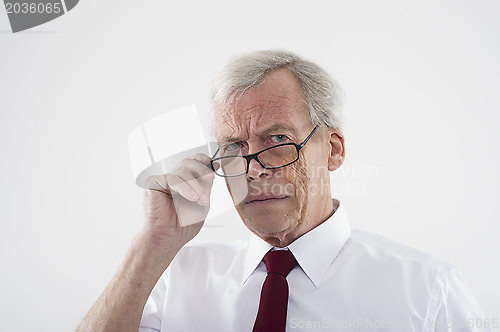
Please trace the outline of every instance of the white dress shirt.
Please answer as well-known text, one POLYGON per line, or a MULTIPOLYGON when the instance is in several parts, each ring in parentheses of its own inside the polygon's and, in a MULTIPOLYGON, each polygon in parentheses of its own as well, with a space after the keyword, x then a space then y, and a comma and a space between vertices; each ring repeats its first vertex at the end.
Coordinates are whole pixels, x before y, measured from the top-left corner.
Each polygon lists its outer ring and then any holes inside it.
MULTIPOLYGON (((289 298, 287 317, 287 332, 302 329, 313 331, 337 330, 344 331, 491 331, 478 327, 483 325, 484 315, 457 268, 419 251, 371 233, 351 229, 343 207, 339 205, 334 214, 326 221, 301 237, 288 246, 299 264, 288 274, 289 298)), ((140 326, 140 332, 161 331, 180 331, 251 332, 257 314, 261 289, 267 273, 262 258, 273 247, 253 234, 248 239, 225 244, 210 244, 185 247, 179 252, 156 285, 146 304, 140 326)))

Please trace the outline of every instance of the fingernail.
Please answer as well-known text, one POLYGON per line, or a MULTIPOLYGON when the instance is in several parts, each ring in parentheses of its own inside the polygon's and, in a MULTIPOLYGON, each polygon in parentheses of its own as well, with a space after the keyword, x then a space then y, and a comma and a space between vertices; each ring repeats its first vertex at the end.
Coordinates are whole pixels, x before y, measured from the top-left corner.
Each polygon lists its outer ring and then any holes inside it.
POLYGON ((201 196, 202 201, 206 203, 209 203, 209 199, 207 195, 206 195, 204 192, 201 196))

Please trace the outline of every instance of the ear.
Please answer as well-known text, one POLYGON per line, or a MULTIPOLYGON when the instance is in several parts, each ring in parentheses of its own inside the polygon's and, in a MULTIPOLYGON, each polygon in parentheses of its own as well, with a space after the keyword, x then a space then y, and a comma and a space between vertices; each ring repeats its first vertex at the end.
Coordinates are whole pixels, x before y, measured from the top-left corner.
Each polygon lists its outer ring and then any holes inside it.
POLYGON ((328 128, 327 132, 329 136, 329 149, 328 170, 333 171, 339 168, 343 163, 345 159, 345 153, 344 136, 341 130, 337 128, 328 128))

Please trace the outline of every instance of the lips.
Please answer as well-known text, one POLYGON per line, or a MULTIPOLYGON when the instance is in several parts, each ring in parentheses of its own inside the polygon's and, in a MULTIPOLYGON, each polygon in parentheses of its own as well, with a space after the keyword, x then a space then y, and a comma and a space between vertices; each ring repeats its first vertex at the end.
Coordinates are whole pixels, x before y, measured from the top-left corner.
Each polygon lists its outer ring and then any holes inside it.
POLYGON ((246 200, 245 202, 247 203, 272 200, 282 199, 288 197, 287 195, 283 194, 278 194, 278 195, 270 193, 261 193, 263 194, 255 195, 249 195, 246 200))

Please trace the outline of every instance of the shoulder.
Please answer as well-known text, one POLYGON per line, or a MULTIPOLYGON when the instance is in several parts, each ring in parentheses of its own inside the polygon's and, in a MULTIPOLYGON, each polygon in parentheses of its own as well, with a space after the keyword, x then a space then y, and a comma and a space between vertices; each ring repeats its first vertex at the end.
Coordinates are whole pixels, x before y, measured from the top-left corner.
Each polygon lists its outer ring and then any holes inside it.
POLYGON ((346 244, 346 250, 350 259, 364 265, 372 271, 379 271, 380 275, 389 274, 395 276, 399 275, 407 280, 425 280, 431 284, 445 275, 457 269, 455 266, 432 255, 422 251, 389 239, 374 233, 358 230, 353 230, 351 236, 346 244))
POLYGON ((400 311, 409 314, 415 312, 424 313, 438 304, 438 299, 442 290, 446 276, 454 274, 456 270, 455 266, 424 252, 373 233, 353 229, 351 235, 332 266, 331 275, 332 280, 340 283, 348 289, 361 289, 365 295, 358 299, 349 299, 361 307, 367 306, 367 310, 377 310, 374 306, 373 299, 377 299, 377 304, 383 308, 393 306, 395 302, 400 303, 400 311))

